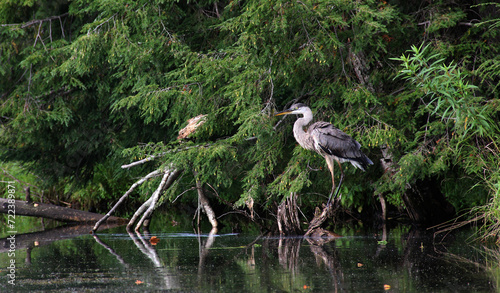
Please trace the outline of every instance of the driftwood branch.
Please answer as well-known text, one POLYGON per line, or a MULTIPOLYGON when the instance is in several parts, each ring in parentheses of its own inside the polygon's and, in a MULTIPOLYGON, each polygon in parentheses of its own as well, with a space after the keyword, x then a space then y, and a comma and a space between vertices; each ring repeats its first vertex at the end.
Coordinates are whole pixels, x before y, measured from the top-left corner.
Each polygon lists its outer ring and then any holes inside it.
POLYGON ((161 171, 159 170, 155 170, 133 184, 130 188, 118 201, 109 212, 96 223, 92 230, 92 231, 96 231, 102 223, 108 219, 111 215, 124 201, 136 187, 143 183, 150 178, 151 178, 161 173, 161 171))
MULTIPOLYGON (((165 171, 164 175, 161 182, 158 187, 152 195, 149 201, 150 201, 148 209, 144 213, 142 217, 138 222, 135 229, 137 232, 143 224, 146 219, 150 218, 160 197, 161 192, 166 188, 168 188, 178 176, 182 172, 176 169, 172 169, 174 170, 169 170, 165 171)), ((128 226, 130 226, 130 222, 128 226)))
POLYGON ((341 197, 340 195, 337 197, 324 207, 321 212, 317 207, 314 218, 310 221, 308 229, 305 234, 305 236, 325 236, 325 233, 328 234, 328 231, 321 228, 320 227, 326 220, 328 217, 332 216, 336 209, 340 204, 341 197))
POLYGON ((130 220, 127 226, 127 230, 131 230, 132 226, 137 220, 140 215, 144 213, 144 212, 148 207, 152 201, 152 199, 151 197, 141 205, 136 211, 130 220))

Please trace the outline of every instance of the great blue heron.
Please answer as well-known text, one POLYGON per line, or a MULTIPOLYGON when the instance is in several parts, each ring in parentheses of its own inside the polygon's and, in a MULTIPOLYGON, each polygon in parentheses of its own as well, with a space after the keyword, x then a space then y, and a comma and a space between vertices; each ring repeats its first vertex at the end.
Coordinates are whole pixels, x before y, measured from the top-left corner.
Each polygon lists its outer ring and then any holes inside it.
POLYGON ((328 201, 327 206, 329 205, 335 188, 334 171, 334 159, 338 163, 341 171, 341 175, 335 198, 341 186, 344 175, 342 170, 341 163, 349 162, 354 166, 364 171, 367 167, 373 163, 360 149, 360 144, 351 137, 332 125, 331 123, 320 121, 314 123, 304 132, 304 127, 308 125, 313 119, 313 115, 311 109, 303 103, 297 103, 292 105, 289 109, 283 111, 275 114, 275 116, 290 114, 302 114, 303 117, 298 118, 294 124, 293 131, 296 141, 305 149, 315 151, 325 158, 332 177, 332 189, 328 201))

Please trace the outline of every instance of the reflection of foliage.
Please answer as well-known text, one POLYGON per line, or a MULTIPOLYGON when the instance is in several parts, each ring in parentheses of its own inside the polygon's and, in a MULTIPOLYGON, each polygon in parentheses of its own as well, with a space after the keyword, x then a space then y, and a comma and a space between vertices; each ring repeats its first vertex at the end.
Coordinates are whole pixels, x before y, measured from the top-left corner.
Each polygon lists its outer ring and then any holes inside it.
MULTIPOLYGON (((499 252, 497 248, 466 244, 472 231, 463 230, 446 237, 444 243, 433 245, 433 234, 420 231, 402 225, 388 231, 388 242, 386 246, 378 245, 378 232, 355 225, 338 229, 345 236, 320 247, 312 245, 300 238, 287 239, 228 235, 215 236, 212 247, 204 251, 208 236, 185 233, 173 233, 166 224, 154 234, 160 241, 149 250, 136 246, 121 228, 98 234, 100 245, 89 235, 46 243, 31 250, 31 263, 29 267, 22 265, 27 255, 25 250, 19 250, 16 255, 19 266, 18 278, 27 281, 24 288, 48 291, 63 288, 102 288, 105 284, 107 289, 119 288, 114 291, 131 286, 138 278, 146 286, 156 289, 179 283, 184 291, 219 291, 223 292, 252 291, 266 292, 315 290, 320 291, 336 286, 350 292, 381 291, 384 284, 389 284, 392 289, 416 292, 447 291, 452 280, 455 289, 462 291, 486 291, 498 281, 499 252), (148 256, 152 251, 157 256, 157 264, 148 256)), ((0 255, 0 261, 9 260, 5 253, 0 255)), ((144 238, 146 245, 152 235, 144 238)))
POLYGON ((498 247, 495 249, 484 247, 485 251, 485 256, 486 266, 487 270, 490 275, 492 280, 493 280, 494 288, 498 291, 500 288, 500 252, 498 249, 498 247))

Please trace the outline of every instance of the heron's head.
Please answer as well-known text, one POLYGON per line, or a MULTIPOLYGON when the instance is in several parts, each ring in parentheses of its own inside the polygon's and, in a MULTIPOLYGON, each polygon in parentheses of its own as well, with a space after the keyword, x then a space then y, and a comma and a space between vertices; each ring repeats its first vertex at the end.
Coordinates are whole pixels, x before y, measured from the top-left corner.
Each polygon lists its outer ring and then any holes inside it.
POLYGON ((311 112, 310 108, 306 105, 301 103, 297 103, 295 104, 294 104, 288 109, 277 113, 273 116, 277 116, 291 114, 304 114, 307 112, 311 112))

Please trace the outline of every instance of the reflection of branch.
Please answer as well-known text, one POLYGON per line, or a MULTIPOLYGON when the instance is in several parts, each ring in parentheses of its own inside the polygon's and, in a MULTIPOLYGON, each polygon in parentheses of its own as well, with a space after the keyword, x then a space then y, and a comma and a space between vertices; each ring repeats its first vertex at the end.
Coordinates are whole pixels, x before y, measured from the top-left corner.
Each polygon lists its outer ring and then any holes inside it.
POLYGON ((293 276, 298 268, 299 254, 302 238, 294 238, 280 237, 278 244, 278 251, 279 263, 286 269, 290 270, 293 276))
POLYGON ((316 245, 309 240, 311 239, 306 240, 313 245, 310 246, 311 251, 315 256, 323 261, 325 265, 331 273, 333 285, 335 289, 334 292, 342 291, 344 282, 343 274, 340 268, 340 263, 338 257, 334 254, 329 253, 321 246, 316 245), (338 288, 340 284, 341 288, 338 288))
POLYGON ((218 229, 215 226, 210 232, 206 241, 203 246, 201 240, 199 233, 198 235, 199 249, 199 256, 198 273, 200 277, 203 272, 203 269, 205 261, 209 253, 211 247, 213 246, 218 229))
POLYGON ((135 231, 135 234, 131 231, 127 229, 127 231, 130 237, 139 250, 150 259, 153 263, 155 267, 163 267, 161 260, 158 256, 156 251, 149 241, 142 236, 138 231, 135 231))
POLYGON ((180 283, 178 277, 178 273, 172 271, 164 266, 155 249, 147 238, 143 237, 140 233, 136 231, 135 234, 127 228, 127 231, 130 237, 139 250, 152 261, 155 267, 155 274, 164 279, 165 285, 161 287, 155 289, 161 289, 166 290, 177 289, 181 288, 180 283))
MULTIPOLYGON (((16 244, 16 249, 21 250, 35 246, 39 247, 51 244, 51 243, 59 240, 63 237, 68 239, 73 237, 77 237, 83 235, 87 235, 91 225, 81 224, 69 224, 55 228, 43 231, 23 234, 15 234, 16 244)), ((0 254, 8 251, 10 247, 10 243, 8 238, 0 238, 0 254)), ((102 230, 121 226, 119 223, 107 223, 101 227, 102 230)))
POLYGON ((129 265, 124 261, 122 257, 118 254, 109 246, 105 243, 95 234, 93 234, 93 236, 97 243, 104 247, 107 250, 114 256, 115 256, 118 261, 126 268, 129 268, 129 265))
POLYGON ((466 264, 473 265, 474 267, 487 271, 488 267, 478 262, 458 255, 448 252, 441 251, 437 249, 434 246, 434 251, 439 255, 444 256, 444 258, 439 258, 450 263, 461 264, 466 264))

